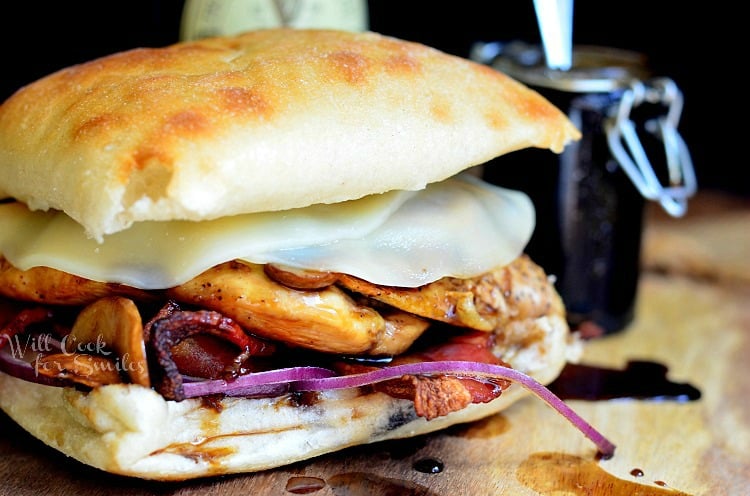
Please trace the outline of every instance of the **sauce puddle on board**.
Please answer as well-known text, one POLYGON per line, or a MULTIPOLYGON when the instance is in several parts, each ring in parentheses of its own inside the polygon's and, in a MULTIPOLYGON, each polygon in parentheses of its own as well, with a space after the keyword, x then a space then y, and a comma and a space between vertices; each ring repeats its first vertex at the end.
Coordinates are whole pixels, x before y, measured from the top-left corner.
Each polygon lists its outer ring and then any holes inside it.
POLYGON ((556 453, 537 453, 532 455, 520 465, 516 472, 516 476, 520 483, 544 496, 563 494, 574 496, 603 495, 612 496, 691 496, 687 493, 665 488, 666 484, 662 481, 653 482, 660 487, 654 487, 617 478, 607 472, 600 467, 596 460, 586 459, 571 455, 556 453))
POLYGON ((444 463, 440 460, 436 458, 431 458, 422 458, 415 461, 412 466, 413 469, 419 472, 431 474, 436 474, 442 472, 444 469, 444 463))
POLYGON ((600 400, 621 399, 657 400, 682 402, 699 400, 702 393, 690 384, 673 382, 667 379, 667 367, 659 363, 647 361, 630 361, 625 368, 621 370, 578 364, 567 364, 557 379, 547 387, 561 399, 576 399, 594 401, 600 400))
POLYGON ((307 494, 315 492, 325 487, 327 483, 322 479, 317 477, 303 476, 295 476, 289 478, 286 485, 286 491, 295 494, 307 494))
MULTIPOLYGON (((673 382, 667 379, 667 366, 654 362, 633 360, 622 370, 579 364, 568 364, 556 380, 547 387, 562 399, 576 399, 594 401, 617 399, 629 399, 685 402, 699 400, 702 393, 690 384, 673 382)), ((558 453, 535 453, 520 465, 516 473, 518 481, 543 496, 563 494, 574 496, 602 495, 613 496, 691 496, 687 493, 671 489, 661 480, 653 481, 653 485, 642 484, 617 478, 601 468, 596 460, 558 453)), ((434 495, 428 488, 410 481, 384 477, 360 472, 337 474, 327 480, 314 477, 291 477, 285 490, 295 494, 309 494, 329 486, 336 496, 383 495, 434 495)), ((508 420, 499 414, 467 425, 454 426, 443 431, 449 435, 471 438, 490 438, 501 434, 509 429, 508 420)), ((380 458, 395 460, 406 459, 416 454, 426 443, 426 435, 410 439, 387 441, 373 445, 352 448, 351 452, 370 451, 378 445, 380 458)), ((442 460, 427 457, 416 460, 412 466, 415 471, 432 474, 441 473, 445 468, 442 460)), ((643 478, 646 474, 639 468, 635 468, 629 473, 635 478, 643 478)))

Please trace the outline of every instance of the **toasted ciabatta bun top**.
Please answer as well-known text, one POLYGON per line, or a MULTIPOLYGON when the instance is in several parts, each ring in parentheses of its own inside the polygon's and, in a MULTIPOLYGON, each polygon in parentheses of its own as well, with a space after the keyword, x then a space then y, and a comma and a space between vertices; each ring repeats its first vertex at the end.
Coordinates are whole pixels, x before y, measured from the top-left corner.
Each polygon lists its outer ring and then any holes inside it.
POLYGON ((17 91, 0 108, 0 197, 13 197, 36 209, 60 209, 84 226, 89 235, 98 238, 144 220, 205 220, 241 213, 290 209, 317 203, 332 203, 396 189, 418 189, 505 153, 527 147, 547 148, 558 152, 579 133, 564 115, 538 94, 491 68, 418 44, 373 34, 317 30, 272 29, 157 48, 134 49, 60 70, 17 91))

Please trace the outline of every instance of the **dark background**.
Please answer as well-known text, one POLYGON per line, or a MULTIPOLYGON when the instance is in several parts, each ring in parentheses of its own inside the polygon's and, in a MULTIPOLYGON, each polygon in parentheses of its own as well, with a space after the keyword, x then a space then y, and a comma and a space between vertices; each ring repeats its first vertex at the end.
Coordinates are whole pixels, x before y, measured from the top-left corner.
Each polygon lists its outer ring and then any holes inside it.
MULTIPOLYGON (((629 2, 586 0, 576 0, 574 15, 574 42, 635 50, 647 55, 653 75, 671 77, 683 92, 686 101, 679 130, 690 148, 701 188, 721 189, 732 193, 750 195, 750 186, 745 155, 749 140, 744 131, 747 122, 746 87, 743 66, 746 60, 739 47, 746 46, 742 17, 731 2, 635 0, 629 2)), ((6 98, 18 87, 59 68, 113 52, 139 46, 161 46, 177 41, 183 0, 125 1, 26 1, 22 2, 3 2, 0 41, 3 50, 0 83, 0 99, 6 98)), ((531 0, 478 1, 470 0, 444 2, 419 1, 371 0, 369 4, 371 30, 428 44, 457 55, 468 56, 472 42, 521 40, 538 44, 539 36, 531 0)))

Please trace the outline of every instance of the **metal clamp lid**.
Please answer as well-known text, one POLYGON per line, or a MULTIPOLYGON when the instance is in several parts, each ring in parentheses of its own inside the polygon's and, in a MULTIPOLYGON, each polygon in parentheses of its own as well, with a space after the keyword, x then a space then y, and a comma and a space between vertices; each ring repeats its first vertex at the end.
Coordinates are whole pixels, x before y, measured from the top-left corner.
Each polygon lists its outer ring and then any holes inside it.
POLYGON ((539 46, 516 40, 506 42, 475 42, 471 48, 470 55, 471 59, 490 66, 526 84, 534 87, 572 93, 607 93, 624 90, 633 79, 645 79, 650 76, 645 66, 645 57, 639 53, 616 48, 585 45, 577 45, 572 54, 572 66, 566 70, 550 69, 545 63, 544 53, 539 46))
POLYGON ((687 199, 696 192, 697 184, 691 157, 687 146, 677 130, 677 126, 681 115, 683 102, 682 94, 674 82, 667 78, 658 78, 645 82, 636 80, 631 83, 629 89, 625 90, 619 103, 605 124, 605 128, 610 151, 641 194, 648 199, 658 201, 668 214, 677 217, 684 215, 687 210, 687 199), (647 131, 657 137, 664 145, 669 184, 666 186, 661 183, 643 147, 631 115, 633 109, 646 102, 668 106, 667 114, 646 121, 644 126, 647 131))
POLYGON ((504 42, 476 43, 472 46, 471 57, 534 87, 573 94, 606 93, 616 95, 617 99, 605 121, 605 133, 611 153, 645 199, 658 201, 669 214, 676 217, 684 215, 687 210, 687 199, 697 191, 696 179, 689 151, 677 129, 683 106, 683 96, 675 83, 669 78, 651 78, 643 57, 638 53, 606 47, 577 46, 573 53, 573 64, 570 69, 564 71, 548 68, 544 63, 543 53, 539 47, 519 41, 504 42), (667 106, 666 112, 643 123, 645 130, 663 143, 666 158, 668 185, 662 184, 641 142, 631 111, 645 103, 667 106))

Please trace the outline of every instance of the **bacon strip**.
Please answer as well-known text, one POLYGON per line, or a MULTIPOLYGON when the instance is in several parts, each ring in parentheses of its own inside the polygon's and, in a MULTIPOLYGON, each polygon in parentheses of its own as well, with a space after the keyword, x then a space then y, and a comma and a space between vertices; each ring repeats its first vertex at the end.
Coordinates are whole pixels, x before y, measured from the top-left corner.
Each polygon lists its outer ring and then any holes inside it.
MULTIPOLYGON (((464 408, 471 403, 486 403, 500 396, 510 384, 510 380, 498 379, 446 376, 407 376, 373 385, 373 389, 394 397, 413 401, 416 414, 429 420, 464 408)), ((423 351, 396 357, 389 365, 430 361, 456 360, 463 361, 470 361, 508 366, 490 351, 493 344, 492 335, 479 331, 471 331, 451 338, 447 343, 433 346, 423 351)), ((336 364, 336 371, 347 374, 361 373, 374 370, 377 368, 357 363, 341 362, 336 364)))
POLYGON ((243 363, 251 356, 269 356, 275 352, 275 345, 250 336, 233 320, 217 312, 204 310, 198 311, 168 311, 168 316, 149 323, 150 345, 160 369, 161 376, 154 386, 165 398, 180 401, 185 399, 182 376, 172 356, 172 348, 186 338, 200 334, 209 334, 226 340, 238 346, 242 352, 236 356, 227 373, 230 376, 238 374, 243 363))

